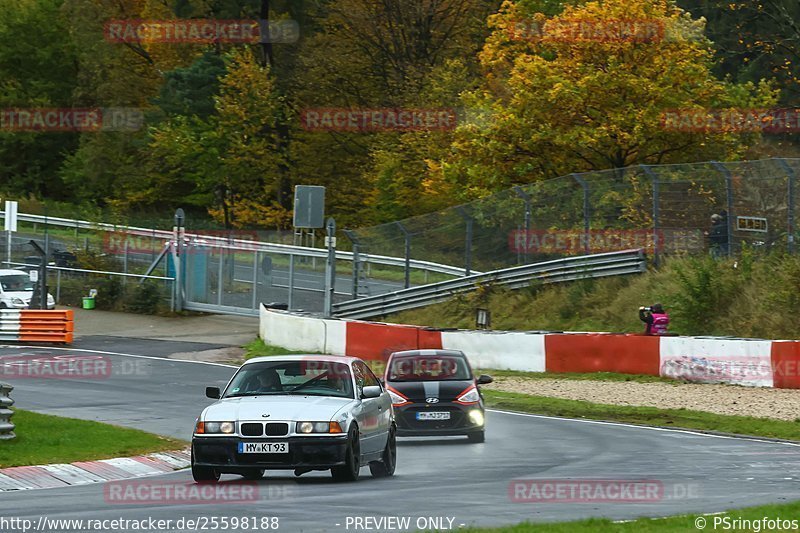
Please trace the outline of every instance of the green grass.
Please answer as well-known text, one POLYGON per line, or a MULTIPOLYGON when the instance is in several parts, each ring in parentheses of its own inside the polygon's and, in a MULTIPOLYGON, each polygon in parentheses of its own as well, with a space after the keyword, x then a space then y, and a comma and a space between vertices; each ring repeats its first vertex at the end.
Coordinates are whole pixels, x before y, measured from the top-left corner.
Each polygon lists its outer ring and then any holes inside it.
MULTIPOLYGON (((732 524, 735 519, 758 521, 765 517, 769 519, 796 520, 800 512, 800 502, 760 506, 728 511, 721 515, 701 517, 706 520, 705 528, 697 528, 695 522, 701 515, 683 515, 660 519, 644 518, 632 521, 618 523, 605 519, 591 519, 579 521, 545 524, 524 523, 516 525, 497 528, 465 528, 458 531, 466 533, 518 533, 537 532, 556 533, 607 532, 659 532, 725 531, 724 522, 719 522, 714 528, 714 519, 722 520, 728 517, 732 524)), ((767 528, 758 525, 749 528, 727 529, 727 531, 766 531, 767 528)))
POLYGON ((800 420, 790 421, 741 416, 731 416, 681 409, 661 409, 652 407, 622 406, 593 403, 589 402, 529 395, 484 389, 483 393, 488 407, 543 415, 620 422, 639 425, 669 427, 790 440, 800 440, 800 420))
POLYGON ((15 425, 16 438, 9 441, 0 441, 0 467, 20 466, 71 462, 131 456, 162 451, 184 449, 188 443, 138 430, 90 421, 86 421, 40 414, 22 410, 15 410, 12 420, 15 425))
POLYGON ((446 302, 394 314, 387 318, 389 322, 447 328, 475 329, 475 308, 487 308, 491 313, 492 329, 499 330, 586 331, 640 333, 645 329, 638 317, 638 308, 660 302, 665 306, 671 317, 670 332, 684 335, 716 335, 771 339, 800 339, 795 317, 785 311, 796 308, 800 301, 800 256, 777 253, 757 255, 746 249, 738 258, 716 261, 708 257, 668 257, 659 269, 652 268, 645 274, 553 284, 534 283, 530 287, 512 290, 496 286, 485 286, 474 292, 458 296, 446 302))
POLYGON ((257 357, 282 355, 293 354, 309 354, 309 352, 303 351, 292 351, 281 347, 265 344, 263 340, 259 338, 257 338, 242 347, 245 349, 245 360, 257 357))

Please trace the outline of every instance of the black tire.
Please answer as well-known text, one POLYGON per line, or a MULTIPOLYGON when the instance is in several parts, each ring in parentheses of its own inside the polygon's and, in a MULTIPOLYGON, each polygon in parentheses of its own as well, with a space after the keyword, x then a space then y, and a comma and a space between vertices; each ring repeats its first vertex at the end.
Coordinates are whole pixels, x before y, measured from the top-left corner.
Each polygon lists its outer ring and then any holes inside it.
POLYGON ((241 474, 245 480, 256 481, 262 479, 265 473, 265 469, 258 469, 256 470, 252 470, 245 473, 241 474))
POLYGON ((383 452, 382 460, 370 463, 369 465, 370 471, 373 477, 377 478, 394 476, 396 464, 396 439, 394 426, 390 430, 386 446, 383 452))
POLYGON ((358 480, 360 471, 360 445, 359 436, 357 428, 354 428, 349 431, 345 463, 344 465, 333 467, 331 473, 334 480, 340 482, 352 482, 358 480))
POLYGON ((194 456, 192 451, 191 460, 191 468, 194 481, 199 483, 204 482, 208 482, 215 483, 219 481, 220 477, 220 473, 218 470, 211 467, 195 466, 194 456))
POLYGON ((481 443, 485 442, 485 431, 479 431, 481 432, 470 433, 467 435, 470 443, 481 443))

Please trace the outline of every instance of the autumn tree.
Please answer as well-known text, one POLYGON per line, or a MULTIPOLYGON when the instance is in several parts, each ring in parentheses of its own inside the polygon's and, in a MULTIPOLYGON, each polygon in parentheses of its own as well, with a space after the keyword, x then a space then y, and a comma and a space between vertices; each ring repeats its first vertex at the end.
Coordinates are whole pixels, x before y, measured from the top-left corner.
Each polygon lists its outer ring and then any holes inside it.
POLYGON ((703 35, 703 24, 675 6, 672 0, 605 0, 565 6, 561 13, 552 17, 528 11, 522 3, 505 2, 500 12, 489 19, 493 32, 480 55, 486 81, 480 89, 464 95, 464 103, 480 119, 461 125, 453 147, 454 156, 444 165, 439 180, 460 183, 467 197, 479 196, 517 184, 577 172, 649 164, 735 158, 755 137, 733 132, 704 132, 678 131, 664 127, 664 113, 671 110, 701 110, 711 108, 770 107, 778 95, 765 83, 736 85, 716 79, 712 73, 713 47, 703 35), (653 26, 648 37, 640 37, 619 21, 635 21, 653 26))

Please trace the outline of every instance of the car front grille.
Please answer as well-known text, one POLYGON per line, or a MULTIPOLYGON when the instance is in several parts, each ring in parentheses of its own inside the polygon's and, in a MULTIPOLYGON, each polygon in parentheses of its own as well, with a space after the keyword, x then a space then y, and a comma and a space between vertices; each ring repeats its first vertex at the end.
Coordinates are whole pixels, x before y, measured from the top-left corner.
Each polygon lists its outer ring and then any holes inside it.
POLYGON ((251 437, 258 437, 262 436, 277 437, 289 435, 289 424, 284 422, 271 422, 266 424, 258 422, 246 422, 241 424, 240 432, 242 436, 251 437))
POLYGON ((242 423, 241 426, 241 434, 244 436, 262 436, 264 431, 263 430, 263 423, 242 423))
POLYGON ((289 429, 289 423, 267 423, 266 426, 266 432, 265 432, 267 436, 283 436, 288 435, 289 429))

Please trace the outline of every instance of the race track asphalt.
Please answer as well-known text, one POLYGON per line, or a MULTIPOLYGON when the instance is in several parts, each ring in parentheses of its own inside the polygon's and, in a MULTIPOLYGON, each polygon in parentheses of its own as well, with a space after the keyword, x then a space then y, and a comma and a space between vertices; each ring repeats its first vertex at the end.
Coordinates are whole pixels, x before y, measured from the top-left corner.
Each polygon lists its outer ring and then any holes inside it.
MULTIPOLYGON (((618 520, 695 512, 715 512, 739 507, 800 499, 800 447, 791 444, 586 421, 562 419, 491 411, 487 417, 487 441, 474 445, 459 437, 437 440, 401 439, 398 445, 398 468, 393 479, 372 479, 365 467, 358 483, 335 484, 327 473, 310 473, 296 479, 291 472, 271 472, 257 484, 259 501, 243 503, 216 502, 203 504, 138 502, 121 504, 106 500, 103 484, 0 493, 0 517, 67 519, 171 519, 210 517, 279 517, 280 531, 387 531, 392 529, 355 529, 353 517, 410 517, 411 529, 416 529, 418 519, 428 517, 452 518, 454 529, 462 524, 487 526, 532 521, 561 521, 592 517, 607 517, 618 520), (646 481, 660 487, 655 497, 633 503, 618 501, 558 502, 551 498, 538 502, 514 502, 508 489, 515 479, 537 479, 541 488, 546 481, 607 480, 646 481)), ((0 355, 100 356, 113 364, 110 374, 92 379, 5 379, 15 386, 13 394, 17 408, 118 424, 189 440, 195 416, 211 401, 204 398, 205 385, 225 385, 234 368, 166 359, 172 353, 215 348, 209 344, 94 337, 87 337, 68 349, 0 347, 0 355), (139 358, 97 351, 147 356, 139 358)), ((145 480, 191 484, 191 473, 184 471, 145 480)), ((223 487, 241 479, 236 476, 223 476, 223 487)))

